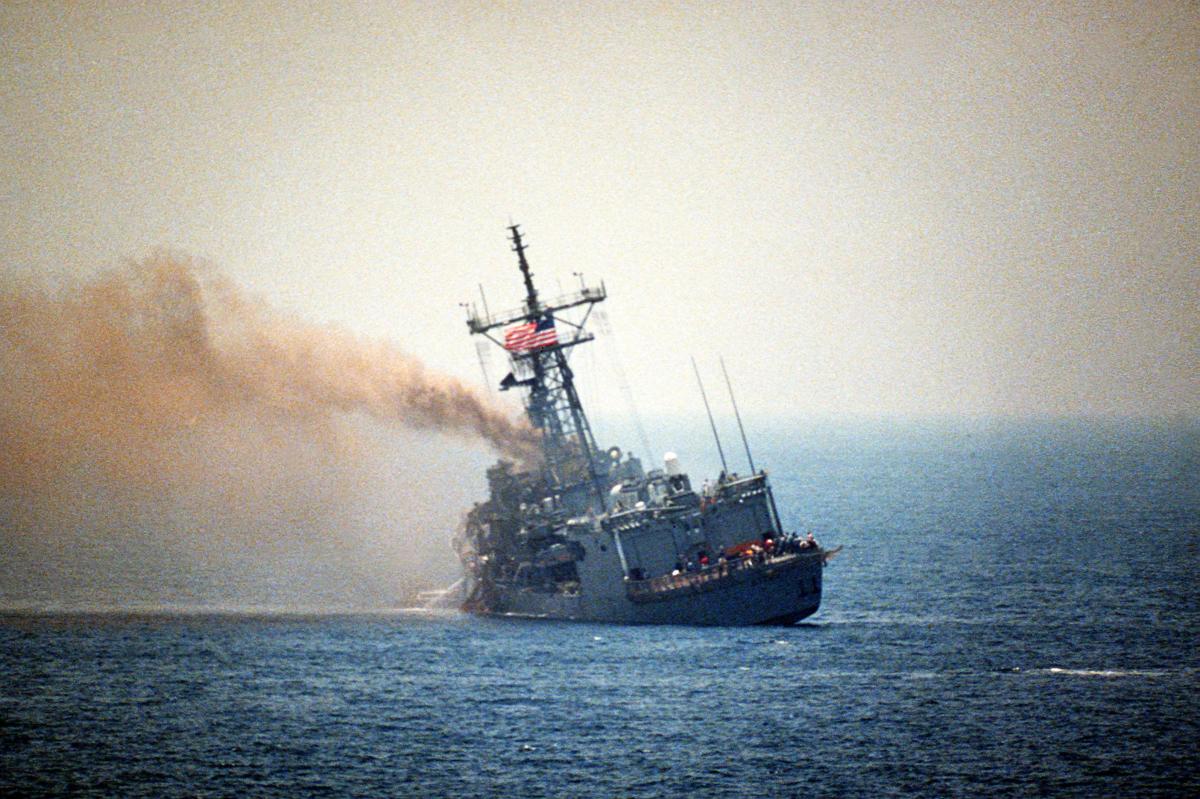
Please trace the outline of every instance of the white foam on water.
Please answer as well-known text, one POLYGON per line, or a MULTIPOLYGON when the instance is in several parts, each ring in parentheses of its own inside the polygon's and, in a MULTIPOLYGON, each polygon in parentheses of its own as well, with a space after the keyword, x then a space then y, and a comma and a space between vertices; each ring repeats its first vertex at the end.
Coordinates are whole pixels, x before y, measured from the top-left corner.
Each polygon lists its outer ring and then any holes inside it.
POLYGON ((1166 676, 1167 672, 1159 670, 1129 670, 1107 669, 1072 669, 1056 667, 1052 667, 1044 669, 1031 669, 1023 672, 1029 674, 1046 674, 1068 676, 1111 678, 1132 677, 1161 677, 1166 676))

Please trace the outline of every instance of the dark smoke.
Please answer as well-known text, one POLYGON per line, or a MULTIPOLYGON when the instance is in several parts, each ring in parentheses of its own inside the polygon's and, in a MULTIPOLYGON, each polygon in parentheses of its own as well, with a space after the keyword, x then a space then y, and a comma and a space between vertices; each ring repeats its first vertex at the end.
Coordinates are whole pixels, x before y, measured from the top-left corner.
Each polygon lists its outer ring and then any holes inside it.
POLYGON ((192 260, 160 255, 57 290, 7 279, 0 292, 0 524, 7 557, 0 569, 0 600, 103 597, 103 602, 377 604, 412 586, 440 581, 448 567, 443 545, 475 485, 487 448, 521 461, 537 449, 531 430, 454 379, 436 374, 394 346, 287 318, 244 294, 210 267, 192 260))

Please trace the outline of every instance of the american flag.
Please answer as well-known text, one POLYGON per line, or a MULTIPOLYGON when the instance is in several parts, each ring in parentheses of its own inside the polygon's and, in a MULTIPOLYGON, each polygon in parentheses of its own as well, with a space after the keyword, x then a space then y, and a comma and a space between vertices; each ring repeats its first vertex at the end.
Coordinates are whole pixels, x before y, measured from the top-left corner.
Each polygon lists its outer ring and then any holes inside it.
POLYGON ((558 341, 553 317, 547 315, 536 322, 528 322, 511 328, 505 332, 504 341, 504 347, 511 351, 529 351, 553 345, 558 341))

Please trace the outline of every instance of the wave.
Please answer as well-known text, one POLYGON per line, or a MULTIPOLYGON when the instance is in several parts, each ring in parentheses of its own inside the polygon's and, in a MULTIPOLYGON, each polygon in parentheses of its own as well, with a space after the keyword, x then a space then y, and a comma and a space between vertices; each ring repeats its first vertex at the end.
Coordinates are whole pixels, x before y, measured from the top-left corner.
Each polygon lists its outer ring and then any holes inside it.
POLYGON ((1031 675, 1043 675, 1106 678, 1141 677, 1152 678, 1168 676, 1168 672, 1164 670, 1120 669, 1093 669, 1050 667, 1046 668, 1026 669, 1013 668, 1012 672, 1031 675))

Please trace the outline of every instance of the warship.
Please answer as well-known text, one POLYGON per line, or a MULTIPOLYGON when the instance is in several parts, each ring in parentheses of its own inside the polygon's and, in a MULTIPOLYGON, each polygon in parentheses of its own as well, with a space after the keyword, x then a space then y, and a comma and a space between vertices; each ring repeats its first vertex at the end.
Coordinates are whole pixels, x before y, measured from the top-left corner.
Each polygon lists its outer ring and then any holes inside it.
MULTIPOLYGON (((469 510, 453 543, 465 572, 456 592, 463 611, 483 615, 601 622, 735 626, 792 624, 816 612, 821 602, 823 567, 838 550, 825 550, 811 537, 784 532, 765 469, 756 471, 747 445, 750 473, 742 476, 725 469, 717 478, 695 487, 674 453, 665 453, 662 468, 646 469, 638 458, 616 447, 598 448, 577 390, 569 358, 574 348, 595 339, 586 326, 596 305, 608 298, 604 283, 590 287, 580 278, 580 290, 546 301, 536 289, 518 224, 508 228, 524 286, 524 302, 518 309, 493 315, 466 304, 470 334, 485 337, 507 353, 511 369, 498 388, 522 392, 524 409, 540 443, 540 452, 526 464, 502 459, 487 470, 489 497, 469 510)), ((700 389, 712 425, 712 414, 701 382, 700 389)))

